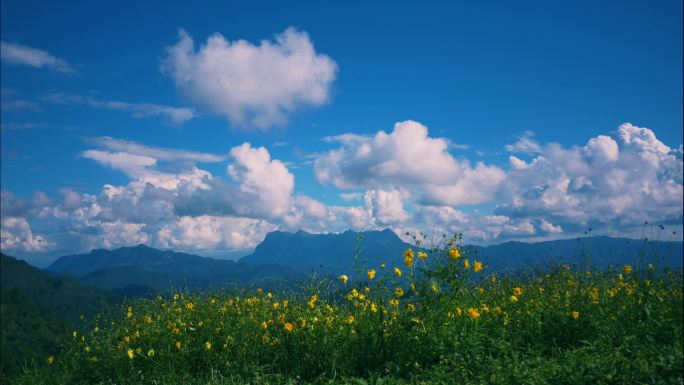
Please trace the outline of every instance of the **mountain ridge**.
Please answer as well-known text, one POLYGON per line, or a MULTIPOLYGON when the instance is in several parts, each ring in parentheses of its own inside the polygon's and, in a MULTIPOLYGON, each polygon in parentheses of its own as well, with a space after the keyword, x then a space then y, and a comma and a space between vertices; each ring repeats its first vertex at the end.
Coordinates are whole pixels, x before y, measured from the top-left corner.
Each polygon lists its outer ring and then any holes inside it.
MULTIPOLYGON (((375 268, 383 264, 401 265, 403 261, 402 253, 409 247, 417 249, 415 245, 403 241, 391 230, 357 232, 350 230, 338 233, 315 234, 300 230, 295 232, 271 231, 252 253, 236 261, 218 259, 169 250, 159 250, 145 245, 129 246, 112 250, 96 249, 89 253, 63 256, 44 270, 54 275, 67 275, 85 284, 108 290, 124 290, 128 286, 136 292, 150 292, 182 287, 193 289, 216 288, 230 284, 254 284, 302 277, 312 272, 335 275, 351 271, 356 264, 375 268)), ((588 261, 599 268, 626 263, 635 263, 641 258, 660 266, 682 266, 682 241, 652 241, 602 236, 587 237, 533 242, 510 241, 490 246, 463 245, 464 256, 488 263, 490 271, 501 272, 524 269, 529 266, 542 266, 561 262, 579 265, 588 261)))

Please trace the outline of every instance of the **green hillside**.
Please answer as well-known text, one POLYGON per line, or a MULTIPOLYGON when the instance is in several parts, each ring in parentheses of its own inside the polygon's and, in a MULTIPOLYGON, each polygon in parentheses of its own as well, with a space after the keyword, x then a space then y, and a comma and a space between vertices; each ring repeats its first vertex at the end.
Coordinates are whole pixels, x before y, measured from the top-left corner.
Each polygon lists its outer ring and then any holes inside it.
POLYGON ((121 297, 83 286, 67 278, 47 276, 44 272, 12 257, 0 254, 0 307, 1 311, 0 338, 1 351, 0 364, 3 382, 20 371, 21 367, 32 363, 43 364, 46 357, 57 352, 61 340, 73 330, 86 326, 86 320, 93 320, 100 313, 109 313, 115 304, 120 303, 121 297))

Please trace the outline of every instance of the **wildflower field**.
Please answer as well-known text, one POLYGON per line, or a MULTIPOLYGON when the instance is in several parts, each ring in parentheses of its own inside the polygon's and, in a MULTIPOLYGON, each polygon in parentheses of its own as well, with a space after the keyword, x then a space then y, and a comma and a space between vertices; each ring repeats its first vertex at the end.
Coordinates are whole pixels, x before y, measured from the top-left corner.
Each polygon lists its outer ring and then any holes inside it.
POLYGON ((460 249, 457 238, 430 249, 407 249, 397 266, 360 264, 355 271, 342 272, 336 277, 313 277, 296 289, 271 292, 257 288, 225 290, 201 295, 179 291, 124 304, 116 314, 102 314, 93 320, 88 330, 71 330, 60 353, 46 358, 43 364, 26 370, 17 383, 94 384, 163 384, 322 383, 376 384, 401 383, 518 384, 682 384, 682 270, 660 270, 646 261, 604 269, 561 265, 542 269, 531 266, 526 272, 505 275, 489 272, 486 263, 460 249))

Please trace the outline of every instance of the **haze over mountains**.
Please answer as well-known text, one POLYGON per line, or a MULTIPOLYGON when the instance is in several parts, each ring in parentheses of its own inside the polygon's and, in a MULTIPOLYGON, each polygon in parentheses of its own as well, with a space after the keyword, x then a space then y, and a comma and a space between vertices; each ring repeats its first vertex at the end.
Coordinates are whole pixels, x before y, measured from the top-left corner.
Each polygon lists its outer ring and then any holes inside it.
MULTIPOLYGON (((208 289, 233 284, 256 284, 265 285, 303 277, 312 272, 334 275, 351 272, 356 263, 372 266, 401 264, 402 254, 406 248, 415 246, 404 242, 391 230, 359 232, 349 231, 337 234, 312 234, 302 231, 294 233, 279 231, 269 233, 253 252, 237 261, 220 260, 179 252, 159 250, 142 245, 111 250, 98 249, 86 254, 63 256, 45 270, 51 274, 69 276, 84 284, 106 290, 113 290, 130 295, 145 295, 155 291, 175 288, 208 289)), ((531 266, 541 266, 557 262, 580 264, 587 260, 599 268, 633 262, 641 256, 659 266, 682 266, 682 242, 645 241, 599 236, 578 239, 560 240, 535 243, 509 242, 491 246, 463 245, 466 255, 489 264, 490 271, 510 271, 531 266)))

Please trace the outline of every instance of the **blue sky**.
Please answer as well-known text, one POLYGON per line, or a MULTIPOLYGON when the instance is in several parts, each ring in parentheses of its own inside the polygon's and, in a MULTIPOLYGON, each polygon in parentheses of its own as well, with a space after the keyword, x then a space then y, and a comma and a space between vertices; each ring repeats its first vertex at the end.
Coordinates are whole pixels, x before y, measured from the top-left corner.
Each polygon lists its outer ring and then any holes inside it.
POLYGON ((462 232, 475 243, 572 237, 590 227, 609 235, 641 236, 644 221, 665 224, 682 239, 682 3, 678 1, 552 2, 489 3, 355 2, 217 2, 194 6, 181 2, 77 3, 6 1, 2 3, 2 146, 3 250, 39 262, 67 252, 140 243, 207 254, 252 247, 274 228, 331 231, 390 227, 399 233, 433 229, 462 232))

